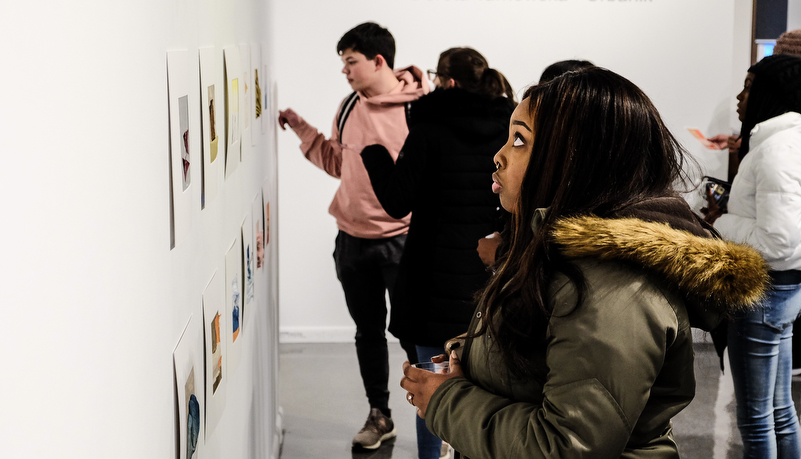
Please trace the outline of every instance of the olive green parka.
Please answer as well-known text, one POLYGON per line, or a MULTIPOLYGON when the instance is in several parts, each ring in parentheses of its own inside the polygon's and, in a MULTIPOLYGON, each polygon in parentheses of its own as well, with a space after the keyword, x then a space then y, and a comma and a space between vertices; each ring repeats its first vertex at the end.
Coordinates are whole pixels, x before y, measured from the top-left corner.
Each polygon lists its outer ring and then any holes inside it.
MULTIPOLYGON (((691 326, 710 330, 728 313, 758 304, 767 283, 767 266, 755 250, 714 238, 679 199, 664 198, 644 211, 642 207, 624 218, 579 217, 558 221, 551 234, 560 251, 584 272, 587 289, 585 300, 577 306, 577 289, 563 274, 554 274, 548 298, 552 311, 547 330, 546 349, 536 352, 538 364, 532 377, 520 378, 509 372, 490 332, 466 341, 462 347, 461 364, 466 376, 447 380, 434 393, 426 410, 427 427, 469 459, 562 458, 678 458, 678 451, 672 435, 671 418, 689 404, 695 393, 691 326)), ((481 325, 481 313, 477 310, 470 327, 471 333, 481 325)))

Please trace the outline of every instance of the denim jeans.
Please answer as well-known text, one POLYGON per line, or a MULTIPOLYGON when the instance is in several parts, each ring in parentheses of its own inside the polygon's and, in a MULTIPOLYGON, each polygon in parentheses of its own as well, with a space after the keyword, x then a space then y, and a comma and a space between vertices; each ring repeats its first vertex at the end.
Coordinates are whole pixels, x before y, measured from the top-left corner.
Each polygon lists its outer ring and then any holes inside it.
MULTIPOLYGON (((417 435, 418 455, 418 459, 439 459, 442 445, 442 441, 428 430, 425 423, 425 420, 421 418, 415 413, 417 435)), ((444 347, 416 346, 418 357, 418 362, 429 362, 431 357, 446 353, 444 347)))
POLYGON ((389 238, 375 239, 358 238, 341 231, 337 235, 334 257, 338 279, 341 283, 349 312, 356 326, 355 343, 360 372, 371 409, 376 407, 389 416, 388 402, 389 398, 388 382, 389 376, 388 349, 385 332, 387 311, 385 296, 387 290, 392 294, 404 245, 406 238, 405 234, 389 238))
POLYGON ((767 459, 801 459, 801 447, 799 443, 799 425, 791 394, 792 349, 793 324, 801 311, 801 284, 772 286, 762 308, 738 315, 730 325, 728 335, 729 357, 737 405, 737 420, 744 447, 744 458, 767 459))

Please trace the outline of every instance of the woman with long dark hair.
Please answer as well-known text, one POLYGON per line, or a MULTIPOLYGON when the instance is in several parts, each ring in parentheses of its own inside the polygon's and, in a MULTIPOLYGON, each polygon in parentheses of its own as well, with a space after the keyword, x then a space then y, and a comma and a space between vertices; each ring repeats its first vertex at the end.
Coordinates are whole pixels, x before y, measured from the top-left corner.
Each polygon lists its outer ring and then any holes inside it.
POLYGON ((481 295, 465 342, 450 353, 450 374, 431 374, 406 365, 401 385, 431 431, 470 459, 553 457, 678 457, 670 419, 692 401, 695 388, 691 326, 711 329, 726 313, 756 304, 763 292, 767 276, 763 260, 755 250, 716 239, 672 188, 682 171, 683 151, 646 95, 627 79, 600 67, 571 72, 528 90, 511 118, 507 142, 496 155, 493 189, 499 195, 502 206, 513 214, 510 247, 481 295))
POLYGON ((749 245, 757 249, 770 265, 771 286, 762 308, 737 314, 728 326, 729 361, 734 382, 738 424, 746 458, 765 458, 796 459, 801 457, 801 443, 798 420, 791 393, 793 323, 801 313, 801 58, 788 55, 768 56, 748 70, 743 89, 738 96, 738 112, 743 120, 739 170, 732 184, 727 213, 722 215, 714 200, 709 200, 706 218, 727 239, 749 245))
MULTIPOLYGON (((390 216, 401 219, 412 212, 408 236, 401 259, 393 296, 389 330, 399 339, 416 345, 417 355, 415 361, 425 362, 444 352, 443 344, 450 338, 466 332, 474 309, 473 296, 486 282, 489 276, 476 251, 477 240, 496 229, 499 198, 491 192, 494 153, 505 143, 508 123, 515 104, 513 91, 505 77, 490 66, 484 57, 473 48, 449 48, 441 54, 436 71, 428 71, 438 89, 412 103, 409 112, 410 131, 396 164, 383 146, 369 146, 363 150, 362 157, 378 200, 390 216)), ((441 440, 430 433, 421 419, 417 418, 418 458, 423 459, 439 459, 443 450, 441 440)))

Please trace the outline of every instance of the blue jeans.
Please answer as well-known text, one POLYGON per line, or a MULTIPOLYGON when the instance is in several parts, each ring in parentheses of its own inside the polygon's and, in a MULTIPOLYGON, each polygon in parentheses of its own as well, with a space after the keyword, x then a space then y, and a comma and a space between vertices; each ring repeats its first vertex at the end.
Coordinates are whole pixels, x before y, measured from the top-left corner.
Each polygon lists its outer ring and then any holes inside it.
POLYGON ((799 425, 791 394, 792 349, 793 323, 801 312, 801 284, 791 285, 776 285, 771 288, 762 308, 737 315, 729 326, 728 337, 729 357, 737 405, 737 420, 744 447, 744 458, 771 459, 797 459, 801 457, 801 447, 799 443, 799 425))
MULTIPOLYGON (((418 459, 439 459, 441 450, 442 441, 427 429, 424 419, 415 414, 417 435, 418 455, 418 459)), ((438 347, 416 346, 418 357, 418 362, 429 362, 431 357, 446 353, 443 347, 438 347)))

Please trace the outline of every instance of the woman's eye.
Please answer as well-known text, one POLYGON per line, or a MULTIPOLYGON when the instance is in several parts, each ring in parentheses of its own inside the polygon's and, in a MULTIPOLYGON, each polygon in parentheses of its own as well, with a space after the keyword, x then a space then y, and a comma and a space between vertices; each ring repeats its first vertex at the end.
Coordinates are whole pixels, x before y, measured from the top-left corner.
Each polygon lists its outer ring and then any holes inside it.
POLYGON ((515 147, 519 147, 524 145, 523 137, 518 134, 515 134, 514 139, 513 146, 515 147))

